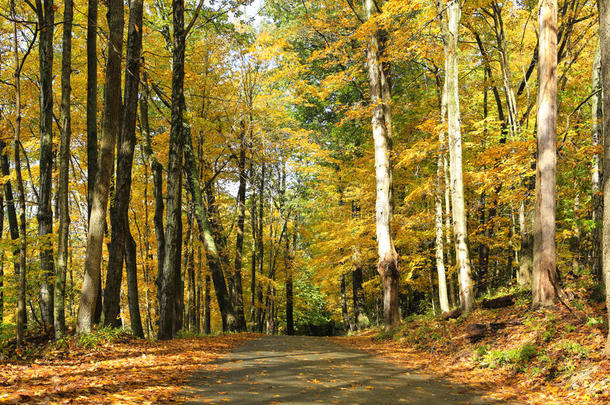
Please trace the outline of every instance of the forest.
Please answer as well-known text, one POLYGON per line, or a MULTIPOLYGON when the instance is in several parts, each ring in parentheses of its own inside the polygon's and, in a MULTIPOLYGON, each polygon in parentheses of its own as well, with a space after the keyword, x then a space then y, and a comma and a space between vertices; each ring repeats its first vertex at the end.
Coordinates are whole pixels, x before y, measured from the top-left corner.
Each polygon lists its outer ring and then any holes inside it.
MULTIPOLYGON (((97 347, 101 361, 116 352, 149 354, 162 349, 175 354, 174 368, 158 372, 170 380, 198 369, 181 355, 196 351, 202 364, 262 335, 347 336, 339 343, 432 371, 444 362, 472 372, 444 371, 443 377, 484 384, 485 372, 504 382, 507 403, 602 402, 610 396, 610 203, 610 118, 610 0, 63 0, 0 0, 0 386, 10 391, 0 402, 70 398, 66 392, 28 391, 28 366, 46 360, 50 378, 56 367, 97 347), (510 375, 530 387, 520 393, 510 375)), ((139 402, 153 392, 132 383, 139 397, 108 397, 90 388, 74 391, 91 402, 139 402)), ((182 388, 177 386, 149 401, 166 401, 182 388)))

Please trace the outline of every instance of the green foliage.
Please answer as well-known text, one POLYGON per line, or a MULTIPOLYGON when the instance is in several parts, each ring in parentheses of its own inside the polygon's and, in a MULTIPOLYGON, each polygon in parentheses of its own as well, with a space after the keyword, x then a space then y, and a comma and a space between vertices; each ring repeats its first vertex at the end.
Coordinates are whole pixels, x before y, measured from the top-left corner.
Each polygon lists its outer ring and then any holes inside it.
POLYGON ((501 367, 509 365, 517 365, 522 366, 528 363, 538 355, 539 350, 537 345, 529 343, 527 343, 518 348, 507 350, 489 350, 490 346, 478 346, 475 352, 475 359, 477 359, 480 366, 492 368, 501 367))
POLYGON ((394 340, 396 331, 394 329, 390 329, 382 328, 374 338, 374 340, 381 342, 383 341, 387 341, 394 340))
POLYGON ((583 346, 578 342, 570 340, 560 342, 560 348, 565 352, 570 355, 575 356, 581 358, 587 358, 589 354, 589 349, 583 346))
POLYGON ((103 327, 88 334, 78 335, 78 344, 85 348, 92 348, 108 343, 112 343, 125 337, 129 334, 122 328, 103 327))

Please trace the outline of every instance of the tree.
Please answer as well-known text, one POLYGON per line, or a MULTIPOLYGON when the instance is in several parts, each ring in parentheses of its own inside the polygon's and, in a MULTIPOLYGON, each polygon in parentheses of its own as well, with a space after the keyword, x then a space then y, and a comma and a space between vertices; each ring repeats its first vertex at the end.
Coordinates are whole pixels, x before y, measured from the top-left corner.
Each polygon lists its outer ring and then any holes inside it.
MULTIPOLYGON (((128 242, 133 239, 129 227, 128 215, 131 192, 133 159, 136 140, 135 136, 141 61, 143 4, 141 0, 133 0, 130 5, 127 42, 125 74, 124 106, 122 110, 121 126, 117 141, 117 153, 116 176, 113 201, 110 210, 112 234, 109 250, 107 280, 104 295, 104 324, 109 325, 119 325, 117 318, 119 314, 120 288, 122 279, 123 261, 127 259, 127 247, 132 245, 128 242)), ((132 274, 128 278, 128 284, 130 308, 130 317, 134 333, 143 336, 138 303, 137 276, 132 274)), ((134 270, 134 266, 125 268, 129 274, 134 270)))
POLYGON ((53 159, 53 91, 52 87, 53 73, 53 42, 55 6, 53 0, 36 0, 36 12, 40 28, 39 51, 40 102, 40 181, 37 218, 39 226, 38 232, 41 239, 40 260, 40 265, 43 277, 41 283, 40 293, 41 297, 41 318, 46 327, 52 325, 54 316, 53 301, 54 294, 52 281, 53 273, 53 246, 49 237, 53 230, 53 215, 51 207, 53 159))
POLYGON ((457 60, 459 30, 461 15, 460 3, 456 0, 451 0, 446 7, 446 25, 445 32, 446 60, 445 64, 446 78, 446 97, 450 163, 451 201, 453 220, 453 227, 455 244, 456 264, 458 269, 461 305, 466 314, 474 308, 474 298, 469 251, 467 241, 467 228, 462 169, 462 144, 460 122, 460 110, 458 72, 458 58, 457 60))
POLYGON ((556 253, 555 238, 556 180, 556 143, 557 109, 557 0, 541 0, 538 24, 540 35, 538 52, 539 56, 539 71, 537 125, 536 199, 535 214, 533 289, 533 306, 546 306, 551 305, 556 301, 557 295, 556 253))
MULTIPOLYGON (((603 118, 603 130, 604 144, 603 167, 604 172, 603 181, 603 196, 605 203, 603 209, 602 263, 604 277, 606 289, 606 307, 610 310, 610 204, 606 203, 610 200, 610 176, 606 175, 610 172, 610 2, 606 0, 599 1, 599 26, 601 57, 601 75, 603 118)), ((606 356, 610 356, 610 333, 607 338, 604 352, 606 356)))
POLYGON ((376 212, 376 224, 378 255, 378 271, 382 279, 384 288, 384 321, 387 328, 392 327, 400 323, 399 302, 399 281, 398 258, 392 238, 392 194, 391 135, 392 128, 391 97, 391 88, 388 67, 383 64, 382 60, 384 56, 386 39, 381 29, 377 27, 373 17, 377 12, 377 6, 373 0, 364 0, 363 6, 366 19, 372 22, 373 26, 367 40, 366 57, 366 63, 372 109, 372 129, 375 148, 375 164, 377 191, 376 212))
POLYGON ((119 127, 122 103, 121 96, 121 59, 123 43, 124 12, 122 0, 109 0, 107 17, 109 29, 108 55, 106 69, 105 102, 102 137, 100 147, 99 167, 97 172, 87 235, 87 244, 85 258, 85 273, 78 312, 77 325, 77 333, 89 333, 92 327, 97 301, 98 291, 100 287, 102 248, 105 226, 105 221, 111 175, 113 169, 114 153, 119 127))
MULTIPOLYGON (((444 165, 447 141, 446 140, 446 133, 443 127, 439 132, 439 149, 437 163, 435 198, 435 253, 439 295, 440 311, 444 313, 449 311, 449 304, 444 260, 443 233, 443 204, 444 180, 444 165)), ((441 104, 440 109, 441 123, 446 124, 446 87, 447 81, 446 79, 442 87, 440 99, 441 104)), ((449 52, 445 52, 446 59, 449 52)), ((444 50, 447 51, 447 46, 444 50)))
POLYGON ((65 0, 64 5, 64 20, 62 46, 62 65, 61 122, 61 133, 59 158, 60 162, 59 187, 58 191, 60 203, 59 222, 59 239, 55 285, 55 300, 54 322, 55 338, 60 339, 65 333, 65 288, 68 256, 69 228, 70 221, 68 200, 71 124, 70 104, 71 86, 70 79, 72 67, 71 63, 73 4, 72 0, 65 0))
POLYGON ((184 125, 183 121, 184 95, 183 91, 184 77, 185 42, 186 36, 184 24, 184 0, 172 0, 173 29, 172 89, 171 104, 171 121, 167 186, 166 226, 165 233, 166 248, 163 266, 163 273, 161 278, 160 313, 158 339, 170 339, 174 332, 174 302, 176 294, 175 290, 180 276, 180 260, 182 252, 182 212, 181 208, 182 194, 182 161, 184 145, 184 125))
POLYGON ((21 348, 24 344, 25 329, 27 321, 26 306, 26 248, 27 244, 26 223, 26 210, 25 193, 21 170, 20 145, 21 147, 21 123, 22 119, 21 110, 21 71, 26 54, 22 60, 19 55, 17 20, 15 1, 11 0, 10 6, 13 23, 13 37, 14 71, 15 105, 15 119, 13 143, 15 171, 18 192, 19 240, 19 246, 18 250, 19 260, 19 267, 15 266, 15 270, 19 269, 18 278, 17 321, 17 346, 21 348))

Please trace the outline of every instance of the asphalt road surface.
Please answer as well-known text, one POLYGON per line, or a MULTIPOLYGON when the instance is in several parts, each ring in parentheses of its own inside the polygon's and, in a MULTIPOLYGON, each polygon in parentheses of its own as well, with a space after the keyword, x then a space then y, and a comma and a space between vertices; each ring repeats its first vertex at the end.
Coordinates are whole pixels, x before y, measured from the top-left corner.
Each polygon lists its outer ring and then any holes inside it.
POLYGON ((452 383, 407 370, 358 350, 348 348, 323 338, 299 336, 268 336, 248 342, 218 361, 214 370, 195 373, 184 392, 188 404, 345 404, 417 404, 421 405, 464 404, 488 404, 493 402, 484 399, 470 387, 452 383))

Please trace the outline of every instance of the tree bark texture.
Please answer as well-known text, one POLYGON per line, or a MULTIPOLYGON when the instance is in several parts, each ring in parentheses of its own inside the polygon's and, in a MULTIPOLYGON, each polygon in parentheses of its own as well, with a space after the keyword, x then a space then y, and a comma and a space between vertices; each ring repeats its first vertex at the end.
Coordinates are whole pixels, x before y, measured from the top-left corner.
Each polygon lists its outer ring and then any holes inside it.
MULTIPOLYGON (((391 231, 392 215, 392 198, 391 193, 392 185, 391 146, 391 91, 388 74, 382 61, 385 51, 385 41, 383 33, 377 27, 368 35, 366 53, 366 64, 372 109, 372 128, 375 152, 376 192, 376 229, 378 252, 378 271, 382 279, 384 290, 384 321, 387 328, 392 327, 400 323, 399 304, 399 283, 398 256, 393 243, 391 231)), ((372 18, 377 12, 377 7, 374 0, 363 0, 363 6, 367 20, 372 18)))
POLYGON ((53 215, 51 207, 53 158, 53 95, 52 91, 53 71, 53 48, 54 16, 55 6, 53 0, 36 0, 38 23, 40 28, 39 51, 40 99, 40 135, 39 194, 37 218, 38 222, 38 232, 40 239, 40 266, 42 274, 42 279, 40 289, 40 304, 43 326, 48 327, 53 324, 54 311, 53 306, 53 245, 50 236, 53 232, 53 215))
POLYGON ((541 0, 539 16, 539 77, 537 123, 536 199, 535 212, 534 241, 533 294, 533 306, 547 306, 555 303, 557 296, 556 250, 555 239, 556 179, 556 136, 557 114, 557 0, 541 0))
MULTIPOLYGON (((603 168, 605 174, 610 173, 610 0, 600 0, 599 5, 600 23, 599 21, 601 52, 601 62, 602 70, 601 74, 603 115, 603 129, 604 145, 603 168)), ((606 288, 606 307, 610 310, 610 204, 606 203, 603 208, 602 260, 603 270, 606 288)), ((610 201, 610 176, 603 175, 603 195, 605 202, 610 201)), ((610 357, 610 333, 607 338, 604 354, 610 357)))
POLYGON ((121 57, 122 53, 124 20, 123 11, 123 2, 119 0, 108 0, 108 14, 109 36, 108 56, 106 68, 105 103, 99 164, 92 201, 92 206, 87 237, 87 244, 85 262, 85 273, 77 319, 77 333, 87 333, 91 331, 100 286, 102 249, 105 227, 105 222, 110 182, 112 176, 115 144, 120 127, 121 110, 122 106, 121 93, 121 57))
POLYGON ((68 259, 69 227, 70 222, 68 201, 71 125, 70 103, 71 89, 70 77, 71 73, 71 65, 73 6, 72 0, 64 0, 64 17, 62 46, 61 99, 61 133, 59 157, 60 161, 59 186, 58 192, 59 196, 59 234, 56 277, 55 281, 54 318, 54 330, 56 339, 60 339, 65 333, 65 290, 68 259))
POLYGON ((109 248, 109 256, 103 306, 104 310, 104 325, 120 326, 119 314, 120 292, 122 278, 125 249, 128 243, 126 234, 130 233, 129 228, 128 214, 131 191, 133 158, 136 140, 135 136, 141 61, 143 5, 142 0, 132 0, 130 5, 126 56, 124 102, 122 113, 121 126, 117 141, 117 158, 114 197, 110 207, 111 228, 111 240, 109 248))
POLYGON ((474 308, 474 298, 469 251, 467 241, 467 229, 462 170, 462 144, 460 122, 459 87, 458 78, 458 61, 457 57, 459 30, 461 16, 460 3, 452 0, 446 7, 447 23, 443 28, 445 32, 445 45, 447 49, 445 65, 446 75, 446 92, 449 147, 449 165, 451 188, 451 199, 456 260, 462 309, 466 314, 474 308))
POLYGON ((184 144, 184 129, 183 116, 184 96, 183 91, 184 75, 185 42, 184 19, 184 0, 172 0, 173 28, 172 89, 171 117, 167 189, 166 227, 165 232, 165 255, 161 280, 160 311, 158 338, 162 340, 173 338, 174 313, 176 286, 179 281, 180 273, 180 256, 182 252, 181 228, 181 209, 182 195, 181 191, 182 163, 184 144))

